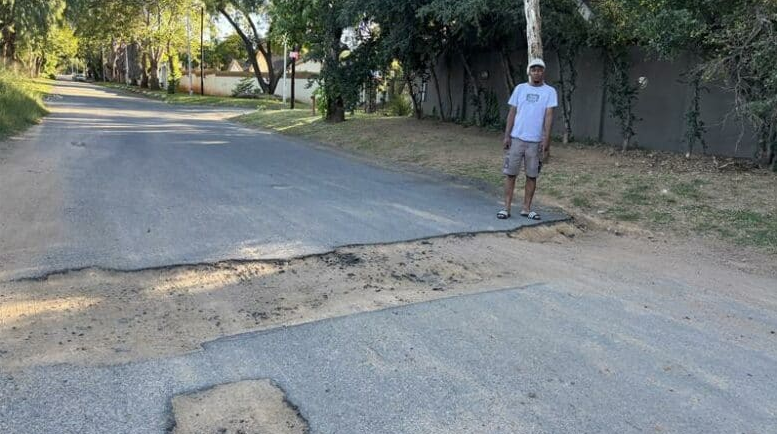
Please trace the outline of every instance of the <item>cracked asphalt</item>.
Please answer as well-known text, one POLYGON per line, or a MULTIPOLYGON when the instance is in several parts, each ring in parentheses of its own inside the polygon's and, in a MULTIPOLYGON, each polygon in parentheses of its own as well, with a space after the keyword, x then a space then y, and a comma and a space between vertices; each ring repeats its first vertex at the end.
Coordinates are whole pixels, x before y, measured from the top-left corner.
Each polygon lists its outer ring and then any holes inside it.
MULTIPOLYGON (((232 259, 283 259, 331 251, 337 246, 394 242, 457 233, 505 230, 538 223, 519 217, 504 222, 494 218, 499 200, 471 187, 432 176, 388 170, 334 152, 271 133, 248 129, 221 119, 239 114, 239 110, 175 106, 140 98, 115 94, 105 89, 83 83, 61 83, 54 89, 61 97, 50 101, 51 115, 14 142, 0 173, 0 281, 45 275, 57 271, 96 267, 115 270, 135 270, 181 264, 211 263, 232 259)), ((564 215, 545 213, 545 221, 563 219, 564 215)))
MULTIPOLYGON (((456 233, 502 231, 538 223, 523 219, 495 220, 499 200, 474 188, 435 176, 384 169, 327 149, 223 121, 235 111, 169 106, 78 83, 61 83, 45 122, 11 141, 10 151, 0 159, 0 433, 166 433, 175 428, 174 399, 223 386, 266 384, 275 387, 312 433, 699 433, 777 434, 777 321, 774 278, 733 271, 710 252, 693 252, 693 245, 677 251, 637 240, 591 236, 584 241, 574 231, 545 227, 527 231, 349 248, 331 255, 275 264, 247 262, 196 267, 173 267, 182 263, 208 263, 231 259, 278 259, 325 252, 344 245, 389 243, 456 233), (82 271, 32 281, 22 280, 85 267, 144 271, 135 273, 82 271), (277 319, 246 314, 282 310, 277 319)), ((239 421, 241 403, 228 403, 239 421)), ((545 222, 565 218, 545 211, 545 222)))
POLYGON ((232 382, 268 378, 281 388, 314 433, 581 433, 671 432, 688 434, 731 433, 774 433, 777 426, 777 365, 768 355, 731 344, 719 330, 703 330, 609 297, 573 295, 553 285, 537 285, 474 295, 457 297, 220 339, 203 345, 203 350, 186 356, 101 367, 48 366, 0 376, 0 433, 164 433, 173 426, 171 403, 173 396, 232 382))

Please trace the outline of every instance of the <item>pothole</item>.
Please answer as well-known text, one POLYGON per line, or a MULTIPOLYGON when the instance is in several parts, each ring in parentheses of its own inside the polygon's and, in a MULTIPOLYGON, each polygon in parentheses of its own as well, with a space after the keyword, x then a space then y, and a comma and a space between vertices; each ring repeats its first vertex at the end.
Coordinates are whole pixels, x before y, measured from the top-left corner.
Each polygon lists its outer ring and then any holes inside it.
POLYGON ((216 386, 206 390, 175 396, 172 401, 175 424, 171 432, 175 434, 199 434, 203 433, 226 434, 301 434, 309 432, 308 425, 293 406, 286 400, 284 392, 269 380, 250 380, 216 386))

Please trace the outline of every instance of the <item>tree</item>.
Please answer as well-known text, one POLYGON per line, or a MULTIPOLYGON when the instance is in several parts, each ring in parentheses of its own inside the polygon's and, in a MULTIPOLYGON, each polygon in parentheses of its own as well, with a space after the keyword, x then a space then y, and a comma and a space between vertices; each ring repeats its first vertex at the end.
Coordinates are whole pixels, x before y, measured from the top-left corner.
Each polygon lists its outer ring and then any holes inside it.
MULTIPOLYGON (((142 57, 144 82, 153 90, 161 89, 158 74, 159 64, 166 51, 170 52, 170 46, 183 47, 186 36, 186 27, 181 17, 186 15, 188 20, 191 11, 195 6, 191 0, 145 0, 142 10, 143 18, 143 27, 138 39, 142 42, 143 52, 142 57)), ((200 32, 199 20, 190 20, 189 24, 196 34, 200 32)), ((194 51, 199 47, 199 38, 195 38, 194 51)))
POLYGON ((747 122, 754 128, 757 138, 756 157, 763 165, 769 165, 777 172, 777 69, 774 64, 777 57, 777 3, 766 0, 741 0, 736 2, 733 12, 722 17, 722 31, 710 33, 708 41, 714 48, 715 55, 702 66, 706 77, 711 78, 719 77, 725 80, 735 99, 735 113, 743 122, 747 122))
POLYGON ((524 0, 524 7, 527 26, 526 26, 528 49, 528 54, 529 60, 536 58, 543 59, 543 53, 542 34, 541 30, 542 22, 541 15, 540 0, 524 0))
POLYGON ((258 19, 269 21, 267 10, 268 4, 263 0, 207 0, 206 4, 208 8, 224 17, 234 29, 244 43, 248 57, 248 61, 252 64, 258 84, 264 93, 272 95, 280 78, 273 65, 272 44, 266 33, 262 34, 257 26, 258 19), (267 66, 267 80, 262 75, 262 71, 257 59, 258 54, 262 55, 267 66))
POLYGON ((17 51, 18 44, 38 45, 46 38, 50 29, 60 21, 65 8, 65 0, 0 0, 0 31, 2 54, 5 65, 17 60, 17 51))
MULTIPOLYGON (((610 113, 618 121, 622 138, 622 150, 627 150, 635 133, 634 129, 637 119, 634 110, 640 89, 630 80, 630 70, 631 64, 629 49, 635 45, 634 27, 630 17, 627 4, 618 0, 601 0, 595 4, 595 15, 588 42, 590 46, 599 48, 602 54, 604 67, 603 72, 604 91, 603 100, 609 101, 610 113)), ((602 133, 600 124, 600 141, 602 133)))
POLYGON ((278 30, 270 30, 277 35, 288 35, 291 42, 306 46, 308 50, 307 58, 322 63, 321 71, 317 79, 327 122, 341 122, 345 120, 345 112, 347 108, 353 109, 358 102, 360 90, 371 74, 375 43, 371 36, 363 35, 358 31, 360 22, 365 23, 365 9, 353 0, 334 1, 322 0, 294 0, 287 2, 279 2, 271 9, 273 22, 278 24, 278 30), (348 46, 344 41, 344 36, 352 33, 356 36, 353 46, 348 46))
POLYGON ((635 44, 643 47, 660 58, 672 60, 682 53, 689 53, 693 60, 688 70, 682 73, 691 89, 692 97, 685 114, 686 124, 685 140, 687 145, 687 156, 690 156, 698 141, 706 151, 704 136, 706 129, 701 117, 700 104, 702 88, 701 71, 699 67, 709 53, 705 41, 710 30, 711 19, 726 9, 726 5, 722 3, 712 9, 713 3, 721 3, 716 0, 627 0, 620 2, 624 12, 622 16, 628 18, 628 25, 632 30, 635 44))
POLYGON ((212 47, 211 52, 209 57, 214 67, 221 68, 229 64, 233 59, 242 61, 248 58, 248 55, 244 43, 238 34, 231 34, 221 41, 217 41, 212 47))
MULTIPOLYGON (((438 27, 422 13, 416 12, 429 1, 425 0, 408 0, 395 2, 380 0, 372 0, 360 4, 365 10, 365 18, 360 26, 359 34, 370 34, 369 44, 359 49, 363 52, 372 51, 374 68, 383 70, 385 76, 389 66, 396 59, 401 66, 392 70, 401 73, 401 80, 407 88, 412 101, 415 116, 420 119, 423 115, 421 96, 421 88, 434 73, 435 64, 441 52, 444 41, 438 27)), ((446 117, 441 108, 441 117, 446 117)))
POLYGON ((588 23, 578 10, 579 6, 578 2, 574 0, 556 0, 542 3, 543 9, 544 24, 542 29, 546 47, 555 52, 557 58, 559 78, 558 85, 560 92, 564 131, 563 136, 563 143, 568 143, 572 134, 572 98, 576 88, 577 74, 576 63, 578 54, 586 42, 588 35, 588 23))
POLYGON ((521 10, 516 8, 513 0, 432 0, 419 10, 418 14, 434 24, 439 31, 438 37, 443 40, 443 53, 448 53, 454 59, 460 63, 464 71, 463 102, 458 116, 462 121, 467 119, 467 99, 472 102, 475 109, 474 118, 476 124, 481 126, 500 121, 499 108, 492 91, 484 87, 472 64, 473 56, 496 47, 503 47, 503 64, 508 69, 505 74, 511 77, 505 82, 511 92, 514 85, 512 66, 507 53, 508 47, 517 47, 519 40, 514 29, 525 26, 525 19, 521 10))
POLYGON ((127 69, 132 69, 131 65, 138 62, 128 54, 135 52, 130 48, 142 30, 143 24, 142 20, 144 3, 137 1, 130 2, 106 0, 68 0, 66 16, 76 29, 75 34, 79 39, 82 46, 90 49, 99 50, 99 54, 94 52, 91 57, 100 58, 100 62, 110 77, 113 81, 121 81, 127 69), (130 65, 124 65, 128 59, 130 65))
POLYGON ((774 61, 777 56, 777 2, 771 0, 623 0, 617 1, 603 0, 598 3, 598 10, 607 13, 611 28, 616 28, 621 35, 629 35, 622 43, 642 46, 662 58, 673 60, 679 53, 691 53, 692 65, 685 73, 686 81, 691 88, 691 102, 686 111, 686 139, 688 155, 692 152, 695 144, 699 142, 705 147, 703 136, 706 130, 699 111, 703 84, 722 80, 734 97, 734 116, 754 129, 758 140, 756 157, 763 163, 775 167, 777 139, 775 124, 777 120, 777 79, 774 61))
POLYGON ((75 36, 73 30, 66 22, 61 25, 56 25, 50 28, 48 32, 27 48, 29 59, 28 65, 31 76, 37 76, 41 74, 49 75, 54 74, 61 65, 65 65, 78 54, 79 42, 75 36))

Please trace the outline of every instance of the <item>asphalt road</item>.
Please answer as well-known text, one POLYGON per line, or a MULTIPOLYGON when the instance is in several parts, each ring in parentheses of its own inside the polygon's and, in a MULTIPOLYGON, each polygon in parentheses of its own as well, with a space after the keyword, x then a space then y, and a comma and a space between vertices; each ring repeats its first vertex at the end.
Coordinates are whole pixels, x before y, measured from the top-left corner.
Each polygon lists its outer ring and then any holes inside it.
MULTIPOLYGON (((556 285, 539 285, 435 301, 221 339, 204 345, 202 351, 180 357, 104 367, 47 366, 0 375, 0 433, 163 433, 172 426, 171 400, 174 396, 237 381, 268 378, 278 385, 316 434, 473 433, 557 434, 562 433, 666 433, 699 434, 724 433, 777 434, 777 368, 773 348, 759 350, 733 341, 725 330, 701 326, 644 308, 636 300, 626 301, 607 296, 573 295, 556 285)), ((774 319, 773 312, 720 299, 732 314, 774 319)))
MULTIPOLYGON (((344 245, 393 242, 457 233, 511 229, 536 223, 518 216, 508 221, 495 220, 499 200, 478 190, 442 179, 383 169, 346 156, 274 134, 248 129, 219 119, 241 112, 233 109, 184 107, 122 95, 84 83, 60 83, 50 104, 51 114, 39 125, 11 142, 12 151, 0 160, 0 281, 88 267, 129 270, 236 259, 280 259, 325 252, 344 245)), ((564 217, 545 212, 545 221, 564 217)))

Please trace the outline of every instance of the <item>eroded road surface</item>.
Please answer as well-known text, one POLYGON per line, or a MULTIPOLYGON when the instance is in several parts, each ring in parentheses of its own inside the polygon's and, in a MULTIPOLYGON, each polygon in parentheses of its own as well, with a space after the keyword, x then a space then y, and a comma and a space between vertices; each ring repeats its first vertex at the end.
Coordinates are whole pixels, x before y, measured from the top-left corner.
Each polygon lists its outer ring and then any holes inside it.
POLYGON ((773 256, 714 250, 702 243, 623 237, 580 228, 567 222, 522 228, 526 220, 496 221, 497 199, 484 193, 437 178, 384 169, 312 145, 234 125, 222 120, 237 113, 220 109, 182 108, 119 95, 88 85, 64 83, 45 123, 0 147, 0 433, 333 433, 767 433, 777 433, 777 277, 773 256))
MULTIPOLYGON (((134 97, 122 96, 88 84, 64 83, 54 89, 62 97, 50 101, 51 116, 20 138, 0 167, 0 280, 41 276, 53 272, 92 267, 129 270, 236 259, 282 259, 330 251, 339 246, 393 242, 456 233, 509 229, 536 223, 520 217, 504 222, 494 219, 499 202, 475 189, 423 176, 386 170, 276 135, 245 128, 218 119, 241 113, 233 110, 182 107, 134 97)), ((562 218, 548 213, 544 221, 562 218)))

